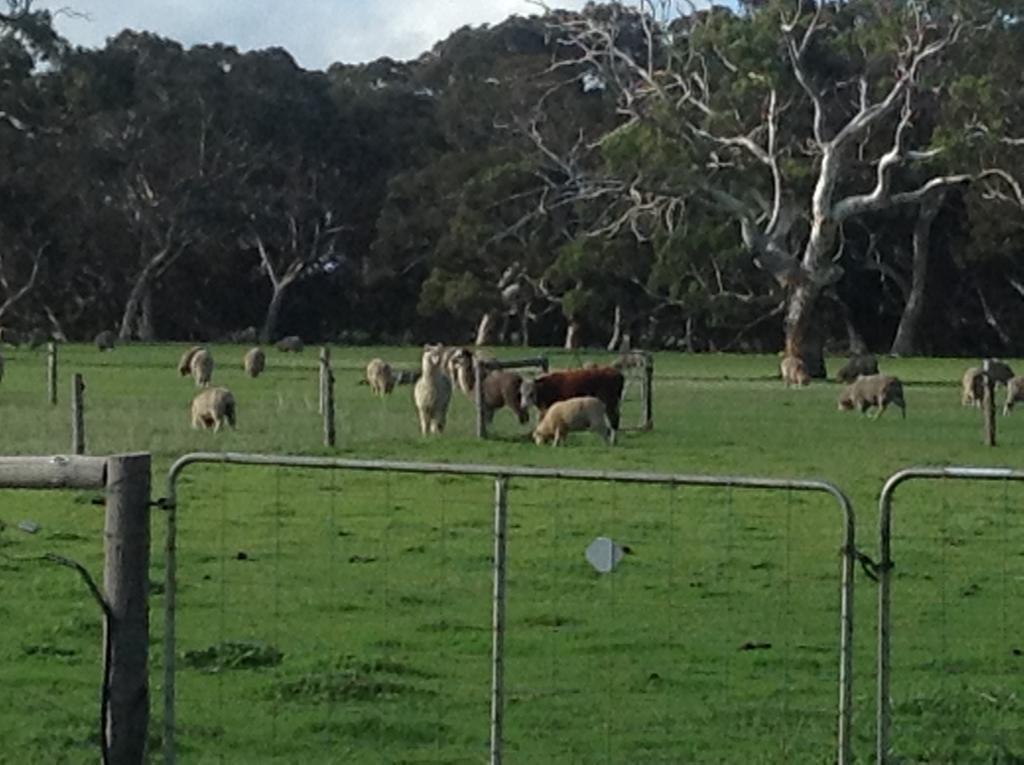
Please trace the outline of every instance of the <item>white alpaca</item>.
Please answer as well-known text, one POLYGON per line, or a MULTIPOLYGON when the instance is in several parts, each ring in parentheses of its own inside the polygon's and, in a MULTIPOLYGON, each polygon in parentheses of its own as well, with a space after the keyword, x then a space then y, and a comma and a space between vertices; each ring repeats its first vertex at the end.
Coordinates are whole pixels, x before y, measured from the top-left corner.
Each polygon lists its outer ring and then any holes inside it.
POLYGON ((442 370, 442 346, 425 346, 422 358, 422 373, 414 388, 414 400, 419 416, 422 435, 443 432, 452 392, 452 383, 442 370))

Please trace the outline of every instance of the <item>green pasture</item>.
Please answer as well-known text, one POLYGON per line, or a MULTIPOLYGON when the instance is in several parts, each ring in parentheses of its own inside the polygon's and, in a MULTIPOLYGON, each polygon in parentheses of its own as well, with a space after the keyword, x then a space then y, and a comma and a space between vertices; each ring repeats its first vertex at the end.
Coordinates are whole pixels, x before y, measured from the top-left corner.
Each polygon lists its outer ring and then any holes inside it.
MULTIPOLYGON (((513 479, 510 483, 505 762, 512 763, 833 763, 837 699, 840 514, 833 498, 818 494, 513 479), (584 560, 585 547, 602 534, 632 549, 614 574, 599 576, 584 560)), ((186 470, 179 491, 178 760, 182 763, 479 763, 488 760, 494 487, 490 479, 202 465, 186 470)), ((878 421, 835 409, 839 385, 821 381, 799 391, 782 388, 774 356, 657 354, 653 431, 626 430, 613 448, 589 434, 574 434, 567 448, 536 447, 510 412, 497 412, 492 440, 476 440, 472 402, 456 394, 443 437, 421 439, 409 386, 382 400, 358 383, 367 360, 378 354, 401 368, 419 365, 415 348, 333 348, 339 446, 324 449, 317 406, 317 353, 269 353, 266 375, 252 381, 241 372, 242 347, 214 345, 214 383, 230 387, 238 401, 239 429, 216 434, 191 430, 187 411, 195 388, 174 369, 184 345, 136 345, 104 354, 76 345, 61 347, 59 404, 47 402, 45 350, 3 349, 7 367, 0 388, 0 454, 47 454, 68 452, 70 375, 85 375, 88 453, 152 451, 154 496, 164 496, 166 469, 183 452, 207 450, 828 479, 848 493, 857 512, 858 548, 877 557, 877 495, 885 478, 903 466, 940 464, 1020 466, 1024 452, 1024 412, 999 420, 999 447, 983 448, 980 413, 958 405, 963 359, 881 359, 882 368, 904 380, 909 415, 890 410, 878 421)), ((1024 761, 1024 526, 1021 489, 1011 483, 908 483, 897 492, 894 528, 893 663, 894 763, 1011 763, 1024 761)), ((76 559, 100 576, 103 514, 90 493, 5 491, 0 503, 0 763, 96 762, 101 616, 74 572, 37 560, 49 551, 76 559), (40 524, 34 535, 16 527, 25 519, 40 524)), ((876 585, 858 571, 855 601, 855 761, 874 761, 876 585)), ((151 760, 160 761, 165 521, 153 510, 151 760)), ((639 379, 627 384, 623 425, 639 422, 639 379)), ((547 351, 555 370, 610 356, 547 351)), ((522 356, 520 349, 495 349, 499 358, 522 356)))

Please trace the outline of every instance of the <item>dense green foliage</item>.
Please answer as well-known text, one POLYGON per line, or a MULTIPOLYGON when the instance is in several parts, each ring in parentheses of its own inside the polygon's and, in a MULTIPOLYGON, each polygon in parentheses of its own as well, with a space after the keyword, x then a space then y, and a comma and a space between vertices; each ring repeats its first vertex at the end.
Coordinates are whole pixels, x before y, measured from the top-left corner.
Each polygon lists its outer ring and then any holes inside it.
MULTIPOLYGON (((737 214, 709 201, 770 204, 773 186, 763 161, 711 138, 744 137, 766 146, 770 102, 777 111, 773 148, 788 202, 799 212, 786 246, 799 253, 810 225, 810 196, 822 159, 811 138, 812 91, 821 99, 825 122, 834 130, 857 113, 862 98, 880 100, 901 74, 905 49, 916 30, 927 43, 958 27, 959 35, 914 78, 908 153, 892 180, 895 190, 908 190, 937 175, 1021 168, 1021 109, 1022 77, 1016 66, 1023 39, 1014 2, 886 4, 871 0, 806 8, 794 18, 790 3, 759 3, 658 19, 633 5, 593 4, 580 13, 559 11, 456 32, 414 61, 332 65, 326 72, 301 70, 281 48, 244 53, 223 45, 183 46, 148 33, 124 31, 99 50, 71 49, 53 33, 50 17, 24 0, 9 0, 0 20, 0 152, 6 172, 0 182, 0 326, 77 340, 110 328, 134 339, 219 339, 244 330, 359 343, 399 339, 469 341, 478 330, 496 340, 557 344, 607 345, 628 335, 635 346, 776 350, 782 341, 781 313, 791 284, 742 237, 737 214), (781 27, 797 37, 815 23, 821 26, 800 59, 811 84, 797 81, 781 27)), ((1019 353, 1022 212, 1009 185, 995 181, 950 186, 932 227, 924 305, 901 352, 1019 353)), ((912 292, 912 244, 918 204, 874 210, 842 223, 829 273, 807 272, 828 285, 814 309, 817 331, 837 347, 860 335, 875 350, 888 350, 912 292)), ((857 140, 836 188, 841 195, 870 191, 901 114, 895 109, 857 140)))
MULTIPOLYGON (((510 496, 506 762, 833 762, 837 668, 839 514, 825 495, 513 481, 510 496), (600 534, 632 547, 618 572, 603 578, 586 566, 582 550, 600 534)), ((186 471, 180 488, 178 637, 179 761, 463 762, 487 759, 493 486, 485 479, 200 466, 186 471)), ((589 434, 576 434, 567 448, 536 447, 508 412, 496 413, 494 440, 475 440, 471 402, 458 396, 444 437, 420 439, 408 387, 381 401, 357 383, 370 353, 414 366, 417 349, 335 348, 340 456, 829 478, 850 494, 857 513, 858 547, 876 556, 877 494, 885 477, 906 464, 1018 464, 1024 444, 1020 413, 1000 419, 1000 448, 985 449, 977 410, 959 407, 960 359, 892 360, 882 366, 906 380, 907 420, 890 413, 875 421, 836 410, 834 383, 787 391, 774 377, 775 356, 657 354, 654 430, 628 433, 611 449, 589 434)), ((908 762, 1012 762, 1024 755, 1020 708, 1022 539, 1014 484, 906 485, 898 495, 895 529, 894 651, 895 751, 908 762)), ((321 454, 314 357, 271 353, 266 374, 255 381, 242 376, 240 346, 214 345, 216 382, 230 386, 239 398, 239 429, 216 434, 189 429, 187 407, 195 387, 173 369, 183 346, 138 346, 103 354, 83 345, 63 348, 60 407, 50 408, 41 385, 45 354, 22 349, 11 353, 0 399, 0 452, 42 454, 66 451, 70 429, 63 395, 72 370, 86 374, 88 451, 153 450, 155 496, 173 457, 191 450, 224 450, 321 454)), ((101 618, 75 573, 36 559, 55 551, 100 571, 102 514, 89 493, 6 492, 0 511, 0 762, 95 762, 101 618), (16 528, 25 519, 42 526, 35 535, 16 528)), ((858 572, 856 581, 855 752, 858 763, 873 759, 875 586, 858 572)), ((152 589, 153 753, 160 745, 164 513, 154 508, 152 589)), ((639 420, 636 381, 626 389, 624 424, 639 420)), ((555 368, 603 358, 551 352, 555 368)))

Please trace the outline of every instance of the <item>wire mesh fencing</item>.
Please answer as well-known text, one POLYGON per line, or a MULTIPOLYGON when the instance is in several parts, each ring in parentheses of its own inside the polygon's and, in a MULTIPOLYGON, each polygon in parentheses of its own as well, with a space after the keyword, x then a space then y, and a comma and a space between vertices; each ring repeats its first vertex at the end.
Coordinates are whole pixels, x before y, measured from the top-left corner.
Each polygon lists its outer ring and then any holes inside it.
POLYGON ((200 751, 206 760, 351 761, 643 762, 812 762, 849 759, 849 726, 853 518, 844 496, 828 484, 746 479, 239 455, 187 455, 172 469, 166 629, 165 760, 200 751), (586 550, 601 536, 621 559, 614 570, 601 574, 588 560, 586 550))
POLYGON ((1024 472, 997 468, 912 468, 896 474, 887 482, 880 500, 881 579, 879 597, 877 762, 1014 762, 1024 753, 1024 637, 1024 521, 1018 511, 1024 498, 1024 472))

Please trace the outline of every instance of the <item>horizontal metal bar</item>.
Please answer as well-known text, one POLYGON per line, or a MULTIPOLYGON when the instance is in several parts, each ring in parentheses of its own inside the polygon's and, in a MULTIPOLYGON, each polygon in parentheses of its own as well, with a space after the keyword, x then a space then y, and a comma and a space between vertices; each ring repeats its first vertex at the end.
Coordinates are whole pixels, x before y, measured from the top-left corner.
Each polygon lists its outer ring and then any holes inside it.
POLYGON ((105 487, 107 458, 98 456, 66 455, 32 456, 0 457, 0 488, 51 489, 101 489, 105 487))
POLYGON ((192 463, 255 465, 268 465, 320 469, 344 469, 406 473, 430 473, 592 481, 606 481, 628 483, 669 484, 762 489, 787 489, 799 491, 823 491, 833 495, 845 510, 851 504, 839 488, 827 481, 814 479, 782 479, 741 476, 696 475, 690 474, 532 467, 511 465, 417 462, 386 460, 372 460, 226 452, 196 452, 183 455, 171 466, 168 476, 167 503, 174 504, 176 497, 176 478, 183 468, 192 463))

